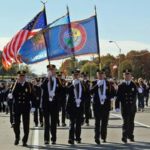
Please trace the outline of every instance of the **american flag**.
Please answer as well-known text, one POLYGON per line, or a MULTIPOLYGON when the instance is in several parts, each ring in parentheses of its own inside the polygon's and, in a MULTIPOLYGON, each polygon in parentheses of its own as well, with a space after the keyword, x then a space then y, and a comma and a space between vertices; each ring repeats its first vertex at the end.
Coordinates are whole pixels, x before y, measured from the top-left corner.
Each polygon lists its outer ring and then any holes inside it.
POLYGON ((35 16, 26 26, 19 31, 3 49, 2 56, 2 62, 3 66, 6 70, 10 68, 11 68, 12 64, 15 63, 20 63, 20 60, 18 58, 18 53, 21 47, 27 39, 31 38, 36 33, 47 25, 46 19, 45 8, 35 16))

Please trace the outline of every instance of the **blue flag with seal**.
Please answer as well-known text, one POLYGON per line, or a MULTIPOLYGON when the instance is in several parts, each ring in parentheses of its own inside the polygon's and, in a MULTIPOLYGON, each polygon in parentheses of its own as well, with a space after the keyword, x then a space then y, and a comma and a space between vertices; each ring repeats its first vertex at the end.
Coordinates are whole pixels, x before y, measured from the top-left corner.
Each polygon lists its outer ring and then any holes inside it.
MULTIPOLYGON (((56 60, 65 58, 70 57, 74 54, 75 56, 88 54, 92 54, 97 53, 96 27, 95 16, 93 16, 89 18, 84 20, 73 22, 71 22, 71 35, 70 33, 68 24, 66 24, 54 26, 52 28, 48 28, 44 33, 46 41, 46 43, 43 39, 43 35, 37 35, 39 42, 40 40, 43 45, 47 44, 44 46, 38 46, 37 48, 37 43, 35 42, 30 42, 34 40, 33 39, 29 40, 30 44, 30 48, 29 49, 29 44, 24 45, 20 51, 21 53, 22 59, 25 63, 30 64, 44 60, 48 58, 48 59, 52 60, 56 60), (42 55, 36 51, 43 51, 42 55), (26 50, 28 47, 28 54, 26 50), (48 46, 47 47, 47 51, 46 52, 46 46, 48 46), (34 50, 36 46, 36 50, 32 51, 34 50)), ((36 39, 35 36, 34 39, 36 39)))
MULTIPOLYGON (((46 44, 45 39, 44 35, 46 31, 47 33, 47 29, 48 31, 50 27, 66 24, 68 23, 68 15, 65 15, 60 18, 59 18, 48 25, 47 26, 47 27, 39 32, 30 39, 25 42, 21 48, 19 52, 20 59, 23 60, 21 61, 27 64, 34 64, 34 63, 42 61, 47 59, 48 58, 47 43, 46 44)), ((47 36, 46 42, 49 38, 47 36)))

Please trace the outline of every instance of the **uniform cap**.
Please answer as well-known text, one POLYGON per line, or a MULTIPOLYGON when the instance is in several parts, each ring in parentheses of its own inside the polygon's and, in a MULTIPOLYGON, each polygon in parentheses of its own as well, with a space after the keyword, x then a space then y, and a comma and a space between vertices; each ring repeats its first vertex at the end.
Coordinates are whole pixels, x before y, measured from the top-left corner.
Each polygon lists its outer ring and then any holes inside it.
POLYGON ((78 69, 74 69, 76 70, 72 71, 72 74, 79 74, 80 72, 80 70, 78 69))
POLYGON ((26 71, 22 70, 23 71, 18 71, 17 74, 20 75, 25 75, 26 73, 26 71))
POLYGON ((56 72, 57 76, 61 76, 62 74, 62 72, 56 72))
POLYGON ((105 74, 105 69, 100 69, 102 70, 98 69, 97 68, 97 73, 101 74, 105 74))
POLYGON ((122 71, 124 72, 122 73, 127 74, 131 74, 132 70, 130 69, 126 69, 122 71))
POLYGON ((81 75, 83 75, 85 77, 89 74, 86 72, 82 72, 81 75))
POLYGON ((56 66, 52 64, 48 64, 50 65, 47 65, 47 69, 55 69, 56 67, 56 66))

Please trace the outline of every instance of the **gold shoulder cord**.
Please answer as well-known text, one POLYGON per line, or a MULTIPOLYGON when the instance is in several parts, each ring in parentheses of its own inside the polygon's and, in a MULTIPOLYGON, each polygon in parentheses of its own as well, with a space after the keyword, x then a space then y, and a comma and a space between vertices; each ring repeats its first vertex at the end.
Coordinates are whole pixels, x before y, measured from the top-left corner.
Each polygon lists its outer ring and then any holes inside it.
POLYGON ((11 92, 12 94, 16 86, 17 82, 17 79, 16 82, 15 82, 13 87, 12 88, 11 92))

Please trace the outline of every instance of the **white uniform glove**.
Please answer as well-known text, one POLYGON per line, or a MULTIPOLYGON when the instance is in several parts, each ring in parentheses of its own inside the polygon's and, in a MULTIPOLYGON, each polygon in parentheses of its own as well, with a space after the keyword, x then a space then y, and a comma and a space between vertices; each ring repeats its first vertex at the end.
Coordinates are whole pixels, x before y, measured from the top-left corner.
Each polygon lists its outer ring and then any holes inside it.
POLYGON ((98 80, 97 83, 98 87, 99 87, 103 84, 102 80, 98 80))
POLYGON ((9 93, 8 96, 9 99, 13 99, 13 97, 12 93, 9 93))
POLYGON ((7 106, 7 101, 4 101, 4 105, 7 106))
POLYGON ((33 113, 35 112, 35 108, 32 107, 30 111, 33 113))
POLYGON ((55 95, 55 94, 52 90, 50 93, 51 98, 52 97, 56 96, 55 95))
POLYGON ((76 106, 79 107, 80 107, 80 105, 81 99, 76 99, 76 106))

